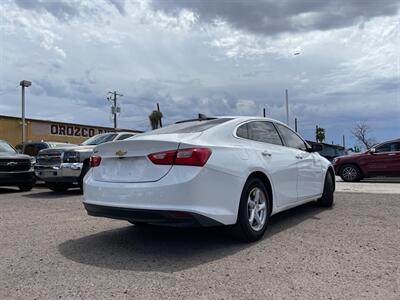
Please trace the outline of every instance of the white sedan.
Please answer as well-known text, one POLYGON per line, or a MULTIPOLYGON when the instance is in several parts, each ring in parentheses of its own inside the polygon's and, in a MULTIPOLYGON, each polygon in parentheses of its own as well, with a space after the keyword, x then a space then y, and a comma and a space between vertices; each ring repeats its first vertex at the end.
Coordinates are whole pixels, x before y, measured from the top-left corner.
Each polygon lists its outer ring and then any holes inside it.
POLYGON ((199 119, 184 121, 156 130, 141 134, 126 140, 104 144, 96 147, 91 160, 91 168, 84 180, 84 205, 89 215, 126 220, 136 225, 147 224, 178 226, 203 226, 234 225, 234 229, 243 240, 250 241, 258 240, 264 233, 271 215, 305 203, 316 200, 319 205, 329 207, 333 205, 333 195, 335 187, 333 166, 317 153, 321 146, 310 147, 298 134, 281 122, 272 119, 251 117, 230 117, 208 118, 204 117, 199 119))

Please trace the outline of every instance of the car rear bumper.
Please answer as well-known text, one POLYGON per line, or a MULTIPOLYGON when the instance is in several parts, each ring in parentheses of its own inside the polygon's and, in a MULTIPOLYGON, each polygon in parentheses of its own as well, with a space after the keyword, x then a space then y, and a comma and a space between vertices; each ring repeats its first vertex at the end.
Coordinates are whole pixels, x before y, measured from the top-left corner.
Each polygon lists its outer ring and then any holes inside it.
MULTIPOLYGON (((169 217, 171 212, 181 212, 195 216, 194 219, 198 220, 198 215, 215 221, 221 224, 227 225, 236 223, 238 209, 242 187, 242 178, 205 167, 201 168, 197 167, 174 166, 168 174, 168 175, 155 182, 131 183, 120 183, 96 181, 92 175, 92 170, 89 171, 84 180, 84 204, 103 206, 117 210, 121 209, 123 210, 127 209, 158 213, 160 211, 164 211, 169 217)), ((129 217, 124 217, 124 219, 132 219, 129 217)), ((202 224, 205 222, 197 222, 202 224)))
POLYGON ((22 184, 30 184, 34 185, 35 181, 35 175, 33 171, 30 171, 26 172, 8 172, 0 173, 0 185, 3 186, 14 186, 22 184))
POLYGON ((84 205, 88 215, 116 219, 126 220, 134 222, 142 222, 151 224, 172 226, 177 227, 207 227, 224 225, 214 220, 195 213, 176 211, 152 210, 139 209, 121 208, 97 205, 84 203, 84 205))
POLYGON ((50 166, 46 165, 35 165, 35 172, 36 176, 46 182, 76 182, 81 174, 81 170, 83 166, 83 163, 63 163, 59 165, 50 166))

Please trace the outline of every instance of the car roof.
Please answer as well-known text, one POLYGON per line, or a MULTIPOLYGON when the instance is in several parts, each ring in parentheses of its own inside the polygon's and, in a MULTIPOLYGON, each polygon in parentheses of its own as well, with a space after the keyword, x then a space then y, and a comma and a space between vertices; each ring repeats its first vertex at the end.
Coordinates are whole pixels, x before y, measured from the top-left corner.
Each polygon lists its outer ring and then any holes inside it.
POLYGON ((233 119, 231 121, 245 122, 246 121, 265 121, 274 122, 280 124, 284 126, 289 126, 284 123, 278 120, 271 118, 267 117, 251 116, 218 116, 215 118, 229 118, 233 119))
POLYGON ((400 142, 400 138, 396 138, 398 139, 394 139, 385 141, 375 144, 375 146, 376 146, 387 143, 394 142, 400 142))
MULTIPOLYGON (((137 133, 131 132, 122 131, 120 132, 115 132, 118 134, 130 134, 134 135, 137 133)), ((112 133, 111 131, 110 133, 112 133)))

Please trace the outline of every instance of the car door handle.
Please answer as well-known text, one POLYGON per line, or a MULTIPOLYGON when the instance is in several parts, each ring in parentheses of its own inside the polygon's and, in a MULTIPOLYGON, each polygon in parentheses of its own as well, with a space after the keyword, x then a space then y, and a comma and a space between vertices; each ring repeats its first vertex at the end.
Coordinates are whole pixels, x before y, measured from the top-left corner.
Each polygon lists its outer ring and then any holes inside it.
POLYGON ((297 154, 296 157, 298 159, 303 159, 302 155, 301 154, 297 154))
POLYGON ((266 151, 264 151, 260 153, 264 156, 271 157, 272 155, 272 154, 265 150, 266 151))
POLYGON ((389 153, 388 156, 395 156, 397 154, 393 153, 389 153))

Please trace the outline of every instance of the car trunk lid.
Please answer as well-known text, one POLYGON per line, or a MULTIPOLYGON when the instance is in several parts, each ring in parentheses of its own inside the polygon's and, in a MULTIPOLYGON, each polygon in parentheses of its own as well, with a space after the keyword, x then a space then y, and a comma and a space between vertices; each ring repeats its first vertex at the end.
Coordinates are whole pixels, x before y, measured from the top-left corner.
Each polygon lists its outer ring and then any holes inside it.
POLYGON ((94 155, 102 157, 99 167, 93 168, 93 175, 95 180, 107 182, 128 182, 132 183, 139 182, 151 182, 158 181, 167 174, 172 167, 171 165, 155 165, 148 157, 149 154, 172 150, 178 150, 181 138, 176 135, 168 135, 168 137, 156 136, 146 136, 142 138, 136 138, 129 140, 107 143, 96 147, 94 155))

